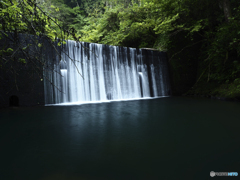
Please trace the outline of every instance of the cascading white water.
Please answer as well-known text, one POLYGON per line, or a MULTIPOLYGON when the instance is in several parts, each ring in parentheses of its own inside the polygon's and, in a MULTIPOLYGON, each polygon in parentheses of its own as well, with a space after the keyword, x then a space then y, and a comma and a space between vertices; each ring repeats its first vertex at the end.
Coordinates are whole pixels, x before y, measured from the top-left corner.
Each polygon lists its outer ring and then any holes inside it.
POLYGON ((102 102, 112 100, 126 100, 163 96, 169 95, 164 92, 164 77, 162 69, 154 66, 158 60, 154 61, 153 56, 150 58, 152 62, 148 61, 148 57, 144 55, 142 49, 138 50, 134 48, 130 48, 104 45, 91 43, 92 44, 83 43, 84 46, 69 40, 65 50, 62 54, 62 60, 58 63, 54 63, 54 73, 45 73, 45 76, 51 79, 53 86, 48 85, 45 82, 45 97, 46 104, 69 103, 102 102))
POLYGON ((62 99, 63 102, 68 102, 68 90, 67 75, 67 70, 66 69, 62 69, 60 70, 61 72, 62 78, 61 76, 62 84, 62 94, 61 94, 63 98, 62 97, 63 101, 62 99))
POLYGON ((151 73, 153 86, 153 91, 154 97, 156 97, 158 93, 157 92, 156 78, 155 77, 154 68, 153 64, 150 65, 151 69, 151 73))

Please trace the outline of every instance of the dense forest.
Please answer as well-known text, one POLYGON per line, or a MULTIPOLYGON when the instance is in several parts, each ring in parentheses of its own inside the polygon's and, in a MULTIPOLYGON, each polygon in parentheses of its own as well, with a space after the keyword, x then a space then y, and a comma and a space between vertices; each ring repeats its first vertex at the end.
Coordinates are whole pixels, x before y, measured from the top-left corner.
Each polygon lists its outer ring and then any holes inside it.
MULTIPOLYGON (((0 4, 1 11, 0 15, 2 24, 0 28, 2 32, 11 31, 15 31, 37 35, 45 35, 53 40, 57 37, 72 39, 87 42, 91 42, 111 45, 124 46, 139 48, 152 48, 161 51, 167 51, 173 87, 173 94, 201 95, 208 96, 219 96, 233 98, 240 98, 240 62, 239 58, 240 52, 240 0, 127 0, 39 0, 35 1, 23 0, 2 0, 0 4), (25 19, 36 18, 30 23, 23 19, 23 13, 27 14, 25 19), (29 5, 22 7, 18 6, 23 2, 29 5), (16 8, 19 15, 16 15, 16 8)), ((0 53, 8 53, 6 49, 0 53)))

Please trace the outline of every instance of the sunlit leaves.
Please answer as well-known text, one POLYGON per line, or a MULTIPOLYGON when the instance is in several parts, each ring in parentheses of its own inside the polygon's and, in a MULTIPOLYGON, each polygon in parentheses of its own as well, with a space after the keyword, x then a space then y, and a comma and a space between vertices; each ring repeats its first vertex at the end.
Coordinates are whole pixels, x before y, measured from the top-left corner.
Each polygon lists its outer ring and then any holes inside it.
MULTIPOLYGON (((9 0, 5 0, 2 4, 2 8, 0 12, 0 17, 5 17, 3 18, 2 19, 2 23, 0 27, 0 30, 11 32, 12 31, 16 31, 19 33, 27 33, 39 36, 39 35, 44 34, 53 40, 55 39, 56 35, 53 36, 53 33, 60 33, 61 31, 57 25, 58 21, 57 20, 53 21, 53 20, 48 18, 50 17, 44 12, 43 13, 41 9, 37 8, 33 1, 23 0, 17 0, 13 1, 9 0)), ((60 10, 53 6, 52 6, 55 10, 60 10)))
POLYGON ((176 14, 176 15, 163 18, 158 18, 156 22, 157 24, 154 29, 155 30, 157 34, 161 34, 163 33, 170 32, 176 29, 176 26, 174 26, 175 21, 179 18, 179 14, 176 14))
POLYGON ((26 60, 22 58, 19 58, 19 62, 23 64, 26 64, 26 60))
POLYGON ((12 52, 14 50, 11 48, 9 48, 5 51, 8 52, 12 52))

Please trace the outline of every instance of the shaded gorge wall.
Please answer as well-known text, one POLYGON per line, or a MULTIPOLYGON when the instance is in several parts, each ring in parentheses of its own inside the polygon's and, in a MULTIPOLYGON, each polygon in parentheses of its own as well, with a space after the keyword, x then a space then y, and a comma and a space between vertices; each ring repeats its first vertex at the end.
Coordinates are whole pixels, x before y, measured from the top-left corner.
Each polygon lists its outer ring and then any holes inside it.
POLYGON ((53 54, 46 55, 48 68, 53 69, 53 72, 44 69, 44 82, 45 104, 72 103, 101 102, 112 100, 125 100, 146 98, 155 97, 162 97, 170 95, 170 87, 167 62, 166 53, 143 49, 113 46, 91 43, 79 43, 69 40, 66 45, 64 45, 61 57, 56 55, 57 58, 52 58, 53 54))
POLYGON ((50 52, 49 45, 45 40, 45 47, 41 48, 37 46, 27 46, 29 44, 34 44, 35 41, 40 39, 31 35, 27 35, 19 34, 17 37, 14 33, 2 34, 2 38, 0 41, 0 50, 6 50, 9 48, 13 49, 14 54, 13 58, 9 58, 11 54, 7 54, 8 58, 4 57, 4 53, 1 53, 0 66, 0 107, 19 106, 24 106, 45 105, 44 97, 44 93, 43 72, 44 61, 40 60, 39 54, 43 54, 47 46, 50 52), (31 60, 27 59, 21 50, 18 49, 24 48, 27 47, 27 51, 28 57, 31 57, 31 60), (25 59, 26 63, 20 63, 20 58, 25 59), (18 41, 19 45, 16 45, 15 41, 18 41))

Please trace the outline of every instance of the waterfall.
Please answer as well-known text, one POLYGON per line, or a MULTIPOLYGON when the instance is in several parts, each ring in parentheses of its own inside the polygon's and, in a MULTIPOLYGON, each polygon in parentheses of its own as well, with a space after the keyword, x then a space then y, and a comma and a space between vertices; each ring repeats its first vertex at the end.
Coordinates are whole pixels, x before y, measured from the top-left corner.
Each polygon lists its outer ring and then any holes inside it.
POLYGON ((68 40, 61 55, 61 61, 58 57, 54 62, 50 57, 48 64, 53 67, 53 72, 45 71, 44 87, 45 91, 45 104, 73 103, 102 102, 116 100, 126 100, 168 96, 169 94, 168 71, 167 73, 166 54, 159 52, 155 52, 143 49, 112 46, 92 43, 78 43, 74 41, 68 40))
POLYGON ((66 69, 62 69, 60 70, 61 72, 62 78, 61 76, 62 82, 62 95, 61 93, 63 101, 64 102, 68 102, 68 90, 67 75, 67 70, 66 69))

